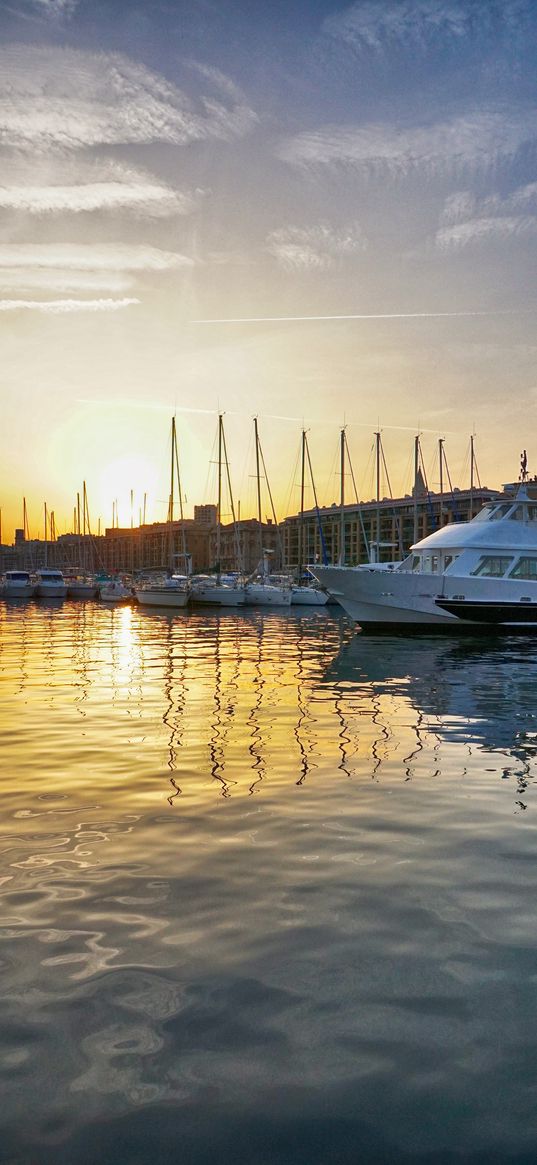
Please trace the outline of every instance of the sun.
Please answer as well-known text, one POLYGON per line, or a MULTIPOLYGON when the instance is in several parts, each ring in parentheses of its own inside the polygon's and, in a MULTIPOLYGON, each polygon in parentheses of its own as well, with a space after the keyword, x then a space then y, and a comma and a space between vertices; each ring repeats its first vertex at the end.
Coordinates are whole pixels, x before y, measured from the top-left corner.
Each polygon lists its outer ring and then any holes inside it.
POLYGON ((105 516, 105 525, 111 525, 113 507, 116 513, 118 524, 122 526, 138 525, 141 517, 143 521, 145 507, 147 521, 159 520, 163 515, 159 511, 165 511, 166 505, 165 499, 159 496, 163 491, 162 485, 157 498, 159 476, 156 466, 146 458, 138 456, 126 456, 109 461, 100 469, 97 485, 100 512, 105 516))

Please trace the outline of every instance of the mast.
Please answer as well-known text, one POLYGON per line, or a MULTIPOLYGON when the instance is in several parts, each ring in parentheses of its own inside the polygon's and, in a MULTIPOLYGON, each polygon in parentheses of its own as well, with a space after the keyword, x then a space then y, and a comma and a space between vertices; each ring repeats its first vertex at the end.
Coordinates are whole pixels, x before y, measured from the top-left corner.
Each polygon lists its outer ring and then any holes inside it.
POLYGON ((380 449, 381 435, 379 431, 375 433, 376 445, 376 548, 375 561, 380 562, 380 449))
POLYGON ((469 517, 471 521, 473 516, 474 500, 474 437, 472 433, 470 437, 470 512, 469 517))
POLYGON ((304 564, 304 504, 305 482, 305 467, 306 445, 306 430, 303 428, 301 442, 301 482, 300 505, 300 515, 298 545, 298 580, 299 584, 302 577, 304 564))
POLYGON ((260 558, 263 559, 263 544, 262 521, 261 494, 260 469, 259 442, 258 426, 257 417, 254 417, 255 448, 256 460, 257 501, 260 551, 260 558))
POLYGON ((418 540, 418 477, 419 469, 420 447, 420 438, 418 433, 415 438, 414 447, 414 517, 413 540, 415 544, 418 540))
POLYGON ((220 560, 221 546, 221 513, 222 491, 222 429, 223 421, 222 414, 219 414, 218 421, 218 491, 217 514, 216 548, 217 566, 217 584, 220 584, 221 578, 220 560))
POLYGON ((345 566, 345 514, 344 510, 345 500, 345 427, 342 427, 340 435, 340 526, 339 549, 339 566, 345 566))
POLYGON ((48 562, 48 552, 47 529, 47 504, 45 500, 44 505, 44 565, 46 569, 48 562))
POLYGON ((439 526, 443 526, 443 463, 444 453, 443 451, 444 439, 439 438, 438 444, 439 448, 439 489, 440 493, 439 498, 439 504, 440 508, 439 513, 439 526))
POLYGON ((175 471, 176 426, 175 415, 172 419, 171 452, 170 477, 169 511, 168 509, 168 557, 169 569, 173 575, 174 541, 173 525, 174 511, 175 471))

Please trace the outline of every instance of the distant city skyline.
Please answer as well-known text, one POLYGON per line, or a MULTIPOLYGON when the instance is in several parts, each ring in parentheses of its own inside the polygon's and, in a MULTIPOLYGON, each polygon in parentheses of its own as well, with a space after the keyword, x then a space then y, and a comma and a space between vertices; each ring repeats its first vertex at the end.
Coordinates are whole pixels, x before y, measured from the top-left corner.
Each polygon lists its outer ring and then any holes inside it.
POLYGON ((298 509, 297 458, 301 426, 309 429, 314 470, 323 505, 338 499, 337 430, 346 423, 359 492, 371 496, 373 431, 382 428, 393 493, 406 494, 412 486, 412 439, 419 429, 433 486, 437 439, 444 436, 454 484, 468 485, 468 437, 474 431, 482 483, 494 487, 518 476, 520 449, 527 447, 531 474, 537 469, 530 433, 537 396, 535 275, 537 255, 537 12, 530 0, 385 0, 262 4, 259 0, 105 3, 85 0, 0 0, 0 327, 2 334, 1 510, 4 542, 22 522, 22 496, 27 498, 31 533, 41 530, 43 501, 55 512, 58 533, 70 520, 77 491, 86 479, 92 518, 109 525, 116 497, 121 523, 129 523, 131 488, 136 516, 146 492, 149 521, 166 516, 170 417, 177 413, 186 514, 197 503, 214 501, 214 443, 218 411, 224 412, 234 490, 245 517, 255 511, 252 417, 257 414, 279 516, 298 509))

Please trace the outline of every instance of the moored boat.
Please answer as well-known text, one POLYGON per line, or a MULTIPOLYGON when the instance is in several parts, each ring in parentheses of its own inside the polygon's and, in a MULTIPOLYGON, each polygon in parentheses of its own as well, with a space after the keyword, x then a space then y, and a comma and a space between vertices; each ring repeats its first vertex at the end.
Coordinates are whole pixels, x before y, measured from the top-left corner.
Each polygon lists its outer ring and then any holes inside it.
POLYGON ((98 587, 97 580, 93 577, 78 576, 67 578, 68 598, 85 599, 93 598, 97 595, 98 587))
POLYGON ((376 630, 424 630, 504 629, 510 631, 537 630, 537 481, 527 482, 524 465, 522 479, 516 486, 508 487, 504 496, 489 503, 469 522, 448 524, 413 545, 408 556, 401 563, 364 565, 359 567, 311 566, 311 571, 362 628, 376 630))
POLYGON ((0 594, 6 598, 30 598, 34 595, 35 589, 35 584, 29 572, 21 570, 10 570, 6 571, 0 584, 0 594))
POLYGON ((112 603, 130 601, 133 597, 133 590, 119 577, 104 580, 99 587, 99 596, 102 601, 112 603))
POLYGON ((189 580, 187 576, 174 575, 159 581, 158 579, 141 583, 133 589, 137 600, 142 605, 157 606, 180 609, 186 607, 189 599, 189 580))
POLYGON ((36 596, 43 598, 66 598, 68 591, 68 587, 61 570, 49 568, 44 568, 36 570, 36 596))

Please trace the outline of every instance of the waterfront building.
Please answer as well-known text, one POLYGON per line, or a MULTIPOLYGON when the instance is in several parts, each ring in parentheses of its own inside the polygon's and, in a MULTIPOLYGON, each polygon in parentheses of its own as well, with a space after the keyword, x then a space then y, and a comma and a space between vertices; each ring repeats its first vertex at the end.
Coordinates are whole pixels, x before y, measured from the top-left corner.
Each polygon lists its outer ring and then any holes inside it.
POLYGON ((295 569, 300 565, 326 560, 332 563, 342 561, 349 565, 356 565, 374 560, 389 561, 402 558, 413 543, 446 524, 465 521, 474 516, 486 502, 500 496, 500 491, 483 487, 464 490, 454 489, 448 494, 429 493, 419 478, 417 487, 411 495, 395 499, 388 498, 345 505, 342 510, 338 503, 286 518, 280 527, 285 567, 295 569), (343 555, 340 559, 343 540, 343 555))

